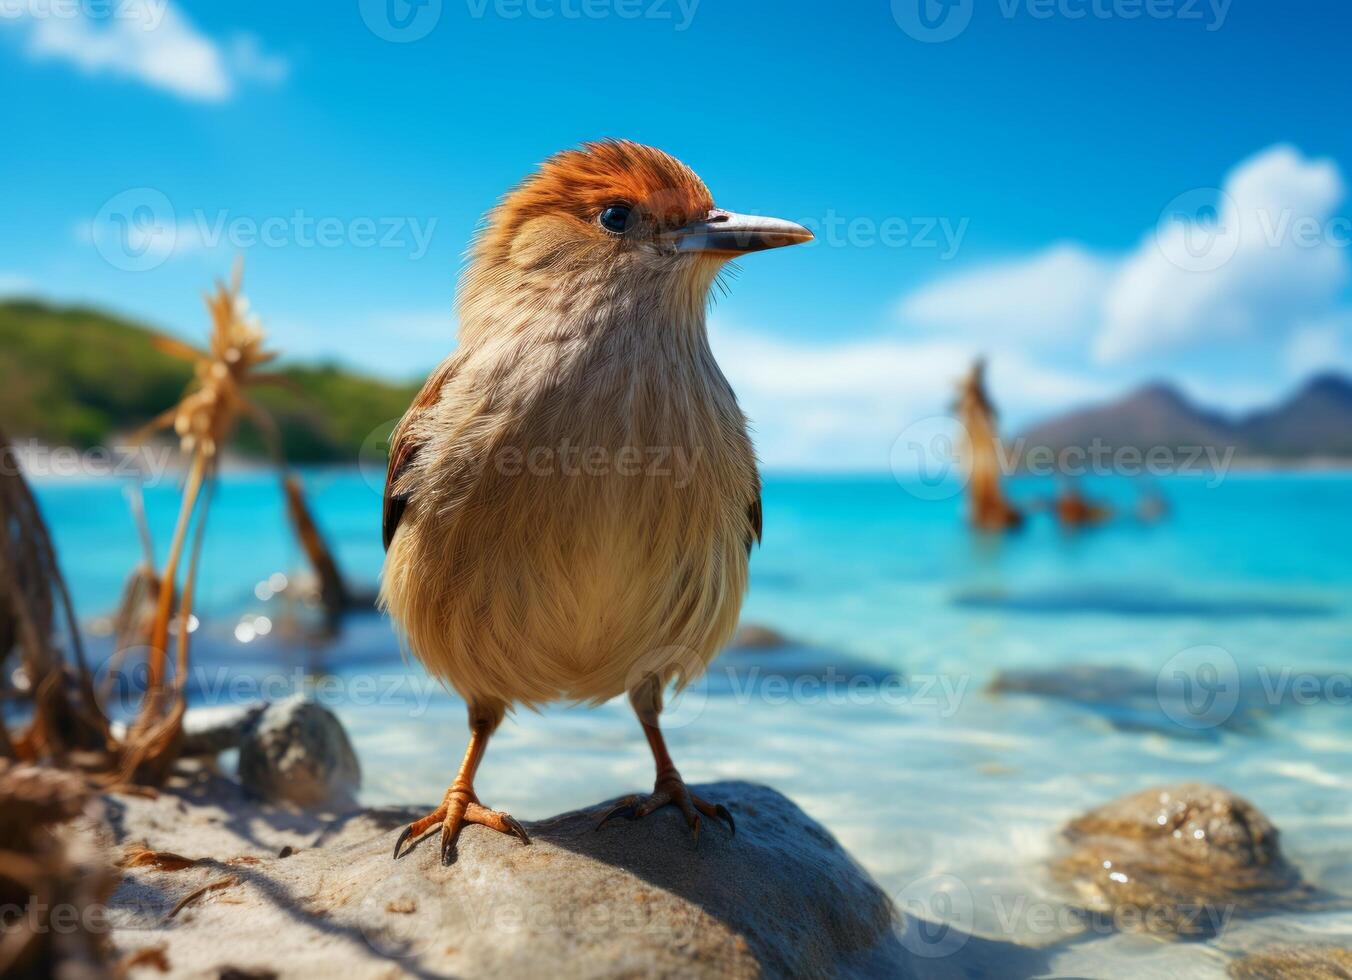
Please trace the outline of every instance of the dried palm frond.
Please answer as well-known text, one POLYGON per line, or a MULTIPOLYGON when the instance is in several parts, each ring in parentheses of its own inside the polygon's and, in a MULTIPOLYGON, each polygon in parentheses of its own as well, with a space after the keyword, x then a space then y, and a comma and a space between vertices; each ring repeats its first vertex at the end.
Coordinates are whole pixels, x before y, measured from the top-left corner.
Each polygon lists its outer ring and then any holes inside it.
MULTIPOLYGON (((106 751, 111 745, 106 721, 98 708, 73 609, 40 509, 22 473, 15 466, 0 469, 0 608, 3 612, 5 648, 0 648, 0 662, 14 649, 19 650, 26 689, 33 695, 33 719, 27 730, 12 740, 7 733, 0 739, 0 752, 23 759, 62 758, 74 750, 106 751), (69 664, 55 634, 60 624, 74 662, 69 664)), ((12 458, 7 438, 0 432, 0 451, 12 458)))
POLYGON ((153 542, 145 512, 143 493, 139 484, 133 483, 128 490, 129 504, 142 546, 142 559, 129 573, 116 611, 112 619, 113 651, 104 669, 105 680, 100 693, 105 705, 111 697, 121 664, 129 652, 148 647, 158 605, 162 582, 155 564, 153 542))
POLYGON ((254 372, 276 355, 264 349, 264 333, 240 291, 242 270, 238 263, 229 285, 222 283, 205 299, 212 321, 207 351, 201 351, 175 338, 159 337, 155 343, 165 352, 193 361, 196 376, 181 401, 145 427, 143 436, 172 425, 188 465, 179 514, 163 571, 147 645, 147 687, 137 718, 128 731, 120 777, 127 781, 158 783, 165 777, 181 743, 193 589, 207 507, 201 499, 214 482, 221 452, 243 414, 259 414, 246 395, 247 388, 268 379, 254 372), (196 519, 197 530, 185 586, 178 608, 178 652, 174 683, 168 684, 168 642, 179 569, 188 532, 196 519))

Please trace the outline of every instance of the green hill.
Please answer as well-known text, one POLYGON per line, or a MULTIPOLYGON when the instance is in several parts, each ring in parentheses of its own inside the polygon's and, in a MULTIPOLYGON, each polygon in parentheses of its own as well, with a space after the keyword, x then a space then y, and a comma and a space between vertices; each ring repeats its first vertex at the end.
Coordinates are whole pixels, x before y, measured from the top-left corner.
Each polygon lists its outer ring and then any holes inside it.
MULTIPOLYGON (((191 378, 192 366, 155 349, 148 329, 90 309, 55 307, 32 301, 0 302, 0 424, 12 438, 33 437, 49 444, 83 447, 105 444, 154 417, 178 400, 191 378)), ((261 387, 254 390, 255 401, 269 411, 280 426, 288 459, 294 462, 355 462, 360 445, 378 425, 401 416, 417 389, 417 384, 400 385, 365 377, 335 366, 288 365, 278 369, 290 380, 290 387, 261 387)), ((234 445, 243 454, 262 455, 262 436, 245 422, 234 445)))

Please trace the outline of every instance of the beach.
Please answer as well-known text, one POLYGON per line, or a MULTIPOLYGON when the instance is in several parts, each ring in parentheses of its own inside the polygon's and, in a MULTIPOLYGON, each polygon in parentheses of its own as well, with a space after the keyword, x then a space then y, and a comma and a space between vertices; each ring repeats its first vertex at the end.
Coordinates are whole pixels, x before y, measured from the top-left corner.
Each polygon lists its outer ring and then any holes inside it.
MULTIPOLYGON (((1042 514, 1020 533, 992 540, 967 531, 949 489, 878 477, 766 476, 764 547, 755 553, 743 621, 773 627, 789 646, 731 652, 670 706, 663 721, 684 774, 693 781, 748 780, 774 786, 835 835, 905 911, 931 911, 935 889, 958 896, 949 913, 955 925, 978 936, 1053 949, 1054 972, 1110 976, 1222 975, 1227 955, 1296 932, 1352 934, 1352 915, 1337 906, 1238 919, 1216 939, 1174 944, 1147 934, 1089 929, 1071 913, 1076 902, 1048 873, 1065 822, 1111 799, 1155 785, 1205 779, 1250 799, 1279 827, 1284 851, 1308 882, 1332 894, 1352 894, 1352 790, 1342 773, 1352 744, 1345 638, 1352 634, 1352 530, 1340 519, 1352 482, 1345 474, 1231 474, 1217 484, 1199 477, 1160 481, 1171 513, 1151 526, 1125 518, 1106 527, 1067 535, 1042 514)), ((282 498, 274 477, 259 473, 228 475, 217 492, 205 551, 190 697, 194 705, 275 698, 302 686, 341 718, 362 761, 364 805, 425 804, 440 798, 466 738, 464 704, 402 655, 388 623, 374 612, 354 613, 333 642, 297 644, 285 638, 284 615, 259 585, 303 561, 283 531, 282 498)), ((483 799, 528 821, 647 788, 652 768, 629 708, 621 699, 591 710, 565 706, 511 715, 493 740, 477 786, 483 799)), ((120 486, 114 481, 40 481, 35 485, 83 619, 110 608, 137 547, 120 486)), ((312 505, 352 585, 369 590, 379 574, 379 482, 358 469, 306 471, 312 505)), ((174 489, 163 485, 146 493, 150 520, 162 545, 173 517, 174 489)), ((1129 511, 1135 498, 1130 482, 1104 480, 1091 489, 1129 511)), ((1049 488, 1017 478, 1009 486, 1014 499, 1028 502, 1049 488)))

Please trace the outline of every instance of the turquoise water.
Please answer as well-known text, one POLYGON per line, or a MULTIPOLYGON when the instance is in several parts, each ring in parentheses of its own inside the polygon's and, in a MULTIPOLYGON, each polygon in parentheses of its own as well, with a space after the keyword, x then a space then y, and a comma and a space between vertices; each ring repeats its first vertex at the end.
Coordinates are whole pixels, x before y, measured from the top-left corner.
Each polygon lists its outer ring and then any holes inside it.
MULTIPOLYGON (((1227 955, 1266 940, 1352 936, 1352 916, 1335 900, 1326 910, 1237 921, 1208 942, 1166 943, 1135 934, 1091 934, 1070 942, 1065 924, 1047 927, 1027 909, 1066 907, 1043 869, 1061 824, 1087 808, 1156 783, 1202 778, 1248 796, 1282 829, 1284 848, 1308 879, 1334 896, 1352 896, 1352 650, 1352 476, 1231 474, 1221 481, 1181 477, 1159 483, 1172 512, 1155 526, 1129 520, 1068 536, 1038 514, 1024 532, 998 541, 975 537, 962 526, 958 500, 887 478, 767 477, 764 496, 765 544, 755 555, 744 619, 772 626, 802 643, 792 655, 742 655, 719 665, 670 710, 671 750, 688 781, 749 778, 775 785, 826 825, 899 900, 990 938, 1047 946, 1046 972, 1086 976, 1222 975, 1227 955), (1070 667, 1093 676, 1104 692, 1095 703, 986 690, 1000 671, 1041 671, 1064 680, 1070 667)), ((445 790, 464 745, 463 705, 400 658, 389 628, 374 615, 358 616, 333 647, 296 652, 273 634, 242 644, 232 634, 241 615, 276 615, 253 591, 272 572, 297 569, 301 557, 283 530, 282 499, 272 476, 246 473, 224 480, 213 508, 203 571, 196 700, 230 698, 211 679, 235 675, 279 688, 302 677, 327 677, 321 694, 349 726, 364 764, 367 802, 432 802, 445 790)), ((648 787, 653 776, 647 750, 625 704, 615 702, 590 711, 561 707, 508 719, 491 746, 477 786, 484 801, 528 820, 648 787)), ((37 488, 84 617, 111 608, 138 548, 121 489, 114 483, 52 482, 37 488)), ((378 487, 356 470, 306 472, 311 500, 351 580, 372 586, 380 563, 378 487)), ((158 544, 166 545, 177 500, 171 485, 147 495, 158 544)), ((1103 481, 1088 488, 1130 510, 1136 495, 1128 482, 1103 481)), ((1014 481, 1014 495, 1028 501, 1050 486, 1014 481)))

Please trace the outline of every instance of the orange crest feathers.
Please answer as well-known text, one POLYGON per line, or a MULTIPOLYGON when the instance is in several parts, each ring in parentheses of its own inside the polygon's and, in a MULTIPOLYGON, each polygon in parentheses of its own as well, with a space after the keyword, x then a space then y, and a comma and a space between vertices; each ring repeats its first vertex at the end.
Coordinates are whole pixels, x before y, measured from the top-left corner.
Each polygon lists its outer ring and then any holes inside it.
POLYGON ((476 252, 483 257, 504 254, 518 229, 533 219, 548 216, 569 216, 591 227, 601 210, 616 203, 639 208, 661 227, 677 227, 703 216, 713 207, 713 199, 702 181, 689 167, 659 149, 629 141, 603 140, 560 152, 543 163, 538 170, 507 195, 490 216, 476 252))

